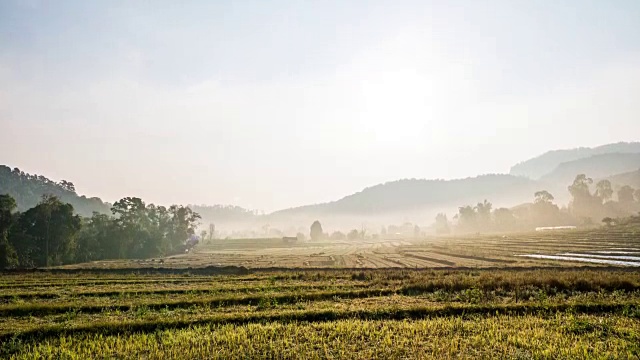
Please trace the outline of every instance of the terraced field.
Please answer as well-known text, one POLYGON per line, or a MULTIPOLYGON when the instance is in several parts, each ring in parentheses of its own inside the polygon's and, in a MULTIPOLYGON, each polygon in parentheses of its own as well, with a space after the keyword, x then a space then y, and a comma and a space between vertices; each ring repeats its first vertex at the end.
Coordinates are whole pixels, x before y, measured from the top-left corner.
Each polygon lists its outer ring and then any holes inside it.
POLYGON ((632 229, 601 228, 596 230, 457 236, 439 238, 285 243, 280 239, 226 240, 198 246, 192 253, 159 259, 102 261, 45 270, 3 273, 0 277, 0 359, 70 359, 103 358, 158 359, 183 358, 221 359, 272 358, 353 358, 357 359, 422 358, 640 358, 640 233, 632 229))
POLYGON ((25 359, 124 358, 136 359, 199 358, 355 358, 360 359, 427 358, 637 358, 640 354, 640 276, 633 268, 567 268, 491 270, 475 269, 298 270, 294 271, 249 270, 240 267, 197 271, 152 269, 84 271, 62 270, 3 274, 0 278, 0 358, 25 359))
POLYGON ((69 268, 133 268, 148 267, 195 268, 211 266, 242 266, 250 268, 412 268, 471 267, 475 268, 604 265, 640 266, 640 229, 601 228, 594 230, 574 230, 504 234, 433 237, 421 239, 365 240, 286 243, 279 239, 254 239, 216 240, 212 243, 199 245, 192 253, 160 259, 138 260, 103 261, 71 266, 69 268))

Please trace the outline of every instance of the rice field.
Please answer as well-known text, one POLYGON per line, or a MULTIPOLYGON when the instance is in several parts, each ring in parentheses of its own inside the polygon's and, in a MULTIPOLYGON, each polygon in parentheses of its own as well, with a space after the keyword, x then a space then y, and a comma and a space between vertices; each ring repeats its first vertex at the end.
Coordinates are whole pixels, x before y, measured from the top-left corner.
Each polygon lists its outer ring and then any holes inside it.
POLYGON ((104 261, 42 270, 4 272, 0 277, 0 358, 15 359, 184 359, 237 359, 260 358, 295 359, 416 359, 504 358, 531 359, 640 358, 640 274, 637 269, 640 240, 633 230, 600 229, 596 230, 458 236, 420 239, 369 240, 355 242, 285 243, 280 239, 228 240, 200 245, 195 252, 161 259, 104 261))
POLYGON ((102 261, 70 266, 65 268, 131 268, 152 267, 175 268, 200 268, 210 266, 240 266, 252 269, 296 268, 301 269, 328 268, 457 268, 461 267, 480 268, 492 268, 599 265, 618 265, 634 267, 640 266, 640 229, 617 228, 602 228, 591 230, 569 230, 534 232, 510 234, 483 234, 401 239, 382 239, 306 242, 289 243, 279 239, 240 239, 218 240, 198 245, 193 252, 159 259, 102 261))
POLYGON ((182 270, 166 273, 158 269, 138 269, 134 271, 46 271, 3 274, 0 281, 0 359, 74 359, 97 358, 159 359, 176 358, 230 359, 237 358, 346 358, 365 359, 420 358, 632 358, 640 356, 640 276, 630 268, 466 269, 307 270, 289 271, 237 270, 236 274, 217 272, 211 267, 208 273, 182 270))

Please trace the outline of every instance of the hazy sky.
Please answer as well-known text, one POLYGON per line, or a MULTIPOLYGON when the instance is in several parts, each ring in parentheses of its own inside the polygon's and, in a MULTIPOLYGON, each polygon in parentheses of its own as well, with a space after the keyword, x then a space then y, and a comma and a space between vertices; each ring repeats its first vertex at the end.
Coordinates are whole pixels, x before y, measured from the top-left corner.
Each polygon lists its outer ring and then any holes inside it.
POLYGON ((138 196, 151 203, 227 203, 270 211, 279 208, 333 200, 375 184, 401 178, 453 178, 508 171, 511 165, 550 149, 598 145, 611 142, 640 140, 640 1, 542 1, 262 1, 22 1, 0 0, 0 163, 75 183, 79 193, 114 201, 125 196, 138 196))

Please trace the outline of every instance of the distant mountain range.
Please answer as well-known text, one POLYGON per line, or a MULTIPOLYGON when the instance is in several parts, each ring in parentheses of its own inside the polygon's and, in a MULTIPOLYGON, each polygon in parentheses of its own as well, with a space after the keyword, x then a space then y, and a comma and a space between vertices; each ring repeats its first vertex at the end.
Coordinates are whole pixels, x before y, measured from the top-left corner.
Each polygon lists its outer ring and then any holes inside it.
POLYGON ((549 151, 539 156, 519 163, 513 166, 510 171, 511 175, 527 177, 531 179, 539 179, 551 173, 562 164, 565 163, 587 158, 598 155, 618 153, 640 153, 640 142, 618 142, 620 143, 609 144, 591 148, 584 147, 573 149, 557 150, 549 151))
POLYGON ((624 173, 612 176, 608 178, 612 184, 615 189, 624 185, 628 185, 636 189, 640 189, 640 169, 635 171, 624 173))
POLYGON ((577 174, 585 174, 594 179, 606 178, 618 174, 626 173, 631 171, 640 169, 640 153, 609 153, 607 154, 601 154, 566 162, 561 163, 551 172, 541 177, 540 180, 549 183, 560 184, 571 183, 577 174))
POLYGON ((406 179, 386 183, 367 188, 360 192, 345 197, 336 201, 322 204, 311 205, 278 211, 272 214, 279 216, 298 213, 314 214, 351 215, 373 214, 419 210, 429 207, 445 206, 452 203, 462 204, 473 203, 487 199, 498 200, 516 197, 523 200, 533 198, 533 193, 538 190, 539 185, 536 181, 506 174, 491 174, 466 179, 446 180, 406 179))
MULTIPOLYGON (((422 214, 439 209, 455 209, 459 206, 475 204, 486 199, 499 206, 511 206, 532 200, 534 192, 545 189, 553 193, 560 204, 569 200, 567 189, 577 174, 583 173, 595 180, 609 178, 616 188, 625 184, 640 189, 640 142, 603 145, 595 148, 584 148, 551 151, 513 166, 509 174, 492 174, 463 179, 447 180, 404 179, 373 186, 331 202, 286 209, 265 215, 233 206, 192 206, 203 214, 203 222, 227 221, 234 224, 267 222, 286 223, 295 219, 306 221, 310 218, 321 218, 355 216, 362 218, 380 216, 384 214, 422 214)), ((63 201, 71 203, 80 214, 87 216, 94 211, 104 213, 109 211, 110 205, 97 198, 89 198, 76 194, 73 188, 52 181, 43 176, 26 174, 16 169, 0 165, 0 193, 7 193, 15 197, 21 210, 34 206, 43 194, 53 194, 59 196, 63 201)))

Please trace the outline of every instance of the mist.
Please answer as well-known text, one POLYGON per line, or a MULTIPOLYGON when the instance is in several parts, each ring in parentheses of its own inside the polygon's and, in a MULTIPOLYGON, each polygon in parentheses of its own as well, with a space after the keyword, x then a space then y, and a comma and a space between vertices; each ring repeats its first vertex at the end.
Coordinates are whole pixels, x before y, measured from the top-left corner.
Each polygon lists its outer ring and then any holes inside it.
POLYGON ((0 12, 0 149, 5 164, 58 179, 73 179, 80 192, 112 203, 125 196, 135 195, 153 203, 231 204, 268 213, 287 208, 334 201, 374 185, 400 179, 457 179, 492 173, 507 173, 511 165, 550 150, 636 140, 640 69, 637 22, 639 7, 632 3, 586 3, 577 8, 549 1, 527 5, 498 0, 482 6, 471 1, 456 5, 417 1, 304 5, 287 2, 243 4, 192 2, 178 8, 170 4, 147 5, 125 3, 105 4, 26 2, 5 2, 0 12))
POLYGON ((500 358, 626 358, 639 353, 640 308, 640 120, 640 1, 386 0, 319 1, 263 0, 170 1, 0 0, 0 358, 197 358, 383 359, 500 358))

